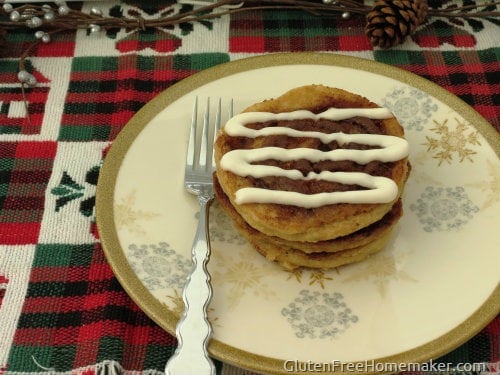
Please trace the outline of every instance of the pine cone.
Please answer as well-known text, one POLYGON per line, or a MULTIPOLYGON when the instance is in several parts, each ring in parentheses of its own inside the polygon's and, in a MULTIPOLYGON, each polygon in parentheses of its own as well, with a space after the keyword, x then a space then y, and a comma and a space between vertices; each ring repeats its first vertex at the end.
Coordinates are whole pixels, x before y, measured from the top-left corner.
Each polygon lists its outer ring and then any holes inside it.
POLYGON ((371 44, 385 49, 399 44, 421 24, 426 20, 428 7, 427 0, 376 0, 372 9, 366 16, 367 23, 365 27, 365 33, 370 39, 371 44))

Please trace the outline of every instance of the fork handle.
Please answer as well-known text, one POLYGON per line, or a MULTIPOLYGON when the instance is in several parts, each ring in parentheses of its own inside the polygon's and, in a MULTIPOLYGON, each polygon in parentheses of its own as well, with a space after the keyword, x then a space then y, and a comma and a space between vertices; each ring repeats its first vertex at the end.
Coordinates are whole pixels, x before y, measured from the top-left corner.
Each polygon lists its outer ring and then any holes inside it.
POLYGON ((193 270, 188 279, 183 292, 183 297, 185 308, 184 313, 176 328, 176 334, 178 341, 177 349, 166 365, 165 375, 215 375, 215 367, 208 355, 207 347, 212 331, 210 323, 207 317, 207 307, 212 296, 212 291, 210 283, 210 276, 207 270, 206 265, 210 255, 210 245, 208 227, 208 211, 214 196, 207 198, 200 194, 198 198, 200 205, 200 215, 192 249, 193 270))

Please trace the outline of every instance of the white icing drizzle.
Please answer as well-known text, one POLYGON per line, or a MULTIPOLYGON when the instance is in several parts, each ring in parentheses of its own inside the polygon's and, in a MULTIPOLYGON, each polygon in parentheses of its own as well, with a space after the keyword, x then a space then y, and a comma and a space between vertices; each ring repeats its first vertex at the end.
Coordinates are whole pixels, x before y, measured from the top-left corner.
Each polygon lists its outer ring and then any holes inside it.
POLYGON ((361 190, 312 194, 256 188, 242 188, 237 191, 235 199, 237 204, 252 203, 275 203, 310 208, 339 203, 388 203, 395 199, 398 193, 398 187, 392 179, 359 172, 337 172, 323 171, 319 173, 311 172, 305 176, 298 170, 286 170, 275 166, 259 165, 252 165, 252 163, 270 159, 281 161, 305 159, 314 162, 325 160, 335 161, 351 160, 359 164, 366 164, 372 161, 391 162, 403 159, 408 155, 408 142, 400 137, 375 134, 324 133, 313 131, 302 131, 280 126, 262 128, 258 130, 247 128, 245 124, 279 120, 324 119, 339 121, 358 116, 374 119, 384 119, 392 117, 391 112, 384 108, 331 108, 326 111, 318 114, 303 110, 276 114, 264 112, 252 112, 242 113, 229 120, 224 129, 229 136, 239 136, 251 138, 273 135, 285 135, 291 137, 307 137, 316 138, 325 144, 335 141, 341 146, 347 143, 354 143, 380 147, 382 148, 365 150, 337 149, 326 152, 308 148, 285 149, 277 147, 267 147, 245 150, 241 149, 233 150, 223 155, 220 162, 221 168, 243 177, 251 176, 255 178, 274 176, 305 180, 323 180, 345 184, 354 184, 367 188, 367 190, 361 190))

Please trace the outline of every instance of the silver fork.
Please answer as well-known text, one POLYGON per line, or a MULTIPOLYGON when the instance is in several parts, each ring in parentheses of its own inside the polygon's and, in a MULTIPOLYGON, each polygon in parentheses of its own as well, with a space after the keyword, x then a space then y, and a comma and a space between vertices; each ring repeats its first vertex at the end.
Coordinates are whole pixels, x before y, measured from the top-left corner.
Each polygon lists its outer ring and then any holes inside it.
MULTIPOLYGON (((178 346, 174 354, 167 363, 165 370, 166 375, 215 375, 215 367, 208 354, 207 347, 212 331, 210 323, 207 317, 207 308, 212 296, 209 273, 206 266, 211 252, 208 226, 209 220, 209 209, 214 197, 212 174, 215 167, 213 155, 213 147, 210 143, 210 102, 208 98, 203 120, 203 125, 199 153, 196 152, 198 99, 196 97, 192 118, 185 169, 184 184, 187 191, 197 196, 200 207, 200 212, 198 224, 192 248, 193 269, 184 287, 183 296, 185 311, 176 328, 176 334, 178 341, 178 346)), ((219 99, 214 123, 213 140, 221 126, 221 100, 219 99)), ((228 115, 232 118, 232 101, 228 115)))

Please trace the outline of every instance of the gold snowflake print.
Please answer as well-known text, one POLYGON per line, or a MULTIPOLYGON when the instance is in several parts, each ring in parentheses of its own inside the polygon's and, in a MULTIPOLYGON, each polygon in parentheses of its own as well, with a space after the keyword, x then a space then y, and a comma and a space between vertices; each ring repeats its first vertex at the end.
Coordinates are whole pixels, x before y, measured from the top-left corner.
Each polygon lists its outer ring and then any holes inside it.
MULTIPOLYGON (((180 318, 184 311, 184 304, 182 295, 175 289, 174 290, 174 294, 173 296, 169 295, 166 296, 171 302, 173 305, 173 307, 169 308, 172 313, 178 318, 180 318)), ((162 304, 166 305, 165 303, 162 304)))
MULTIPOLYGON (((167 303, 163 302, 161 303, 171 312, 172 312, 177 319, 180 319, 184 313, 185 307, 182 294, 176 289, 173 290, 173 295, 166 294, 166 298, 174 305, 169 307, 167 303)), ((210 317, 210 322, 213 327, 218 326, 220 327, 219 318, 217 317, 210 317)), ((209 306, 207 309, 207 315, 210 315, 214 313, 215 309, 209 306)))
MULTIPOLYGON (((309 276, 309 280, 308 284, 311 286, 317 283, 323 290, 325 287, 325 282, 328 281, 333 280, 333 278, 327 275, 324 270, 319 269, 313 270, 307 272, 309 276)), ((289 275, 287 280, 294 279, 298 282, 302 284, 302 280, 305 270, 302 268, 296 268, 296 269, 289 271, 289 275)))
POLYGON ((237 257, 227 256, 220 254, 214 253, 216 259, 214 259, 217 263, 217 269, 211 273, 215 284, 217 284, 229 286, 227 298, 228 306, 231 309, 235 308, 244 296, 250 293, 257 296, 261 296, 267 299, 276 297, 275 291, 269 284, 265 282, 266 278, 273 274, 272 269, 261 264, 253 262, 250 256, 243 254, 237 257))
POLYGON ((145 221, 153 219, 161 215, 157 213, 141 210, 136 208, 136 191, 132 190, 129 194, 122 198, 114 207, 116 224, 118 229, 126 228, 128 230, 138 235, 145 235, 146 233, 141 224, 141 221, 145 221))
POLYGON ((434 120, 433 121, 436 126, 430 129, 432 131, 439 137, 437 139, 426 135, 426 143, 422 144, 427 146, 427 152, 434 152, 433 158, 439 160, 439 166, 444 162, 450 163, 455 156, 458 156, 459 162, 461 163, 466 159, 471 162, 473 161, 472 156, 477 153, 470 147, 481 145, 479 141, 479 136, 477 131, 470 131, 470 128, 463 122, 457 120, 457 125, 455 129, 451 129, 447 124, 448 118, 441 123, 434 120))
POLYGON ((481 209, 487 208, 500 201, 500 169, 492 161, 488 160, 486 163, 486 168, 488 172, 490 178, 475 183, 471 183, 466 185, 474 188, 480 189, 483 194, 481 195, 486 199, 482 205, 481 209))
POLYGON ((383 299, 386 296, 388 287, 391 281, 395 281, 418 282, 404 270, 399 270, 395 259, 392 254, 379 253, 366 260, 356 268, 357 272, 354 272, 348 277, 343 280, 345 282, 368 280, 377 287, 379 294, 383 299))

